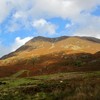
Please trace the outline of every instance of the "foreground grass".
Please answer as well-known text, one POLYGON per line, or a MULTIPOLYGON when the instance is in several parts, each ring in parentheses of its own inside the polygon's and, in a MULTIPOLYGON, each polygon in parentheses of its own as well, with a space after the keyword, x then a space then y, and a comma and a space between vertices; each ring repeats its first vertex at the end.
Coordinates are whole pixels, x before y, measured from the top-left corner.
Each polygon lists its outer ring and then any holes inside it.
POLYGON ((82 73, 80 72, 62 73, 55 74, 49 75, 39 76, 23 78, 14 78, 16 77, 2 78, 0 80, 0 100, 100 100, 100 71, 95 71, 97 72, 91 72, 85 73, 87 72, 82 73))

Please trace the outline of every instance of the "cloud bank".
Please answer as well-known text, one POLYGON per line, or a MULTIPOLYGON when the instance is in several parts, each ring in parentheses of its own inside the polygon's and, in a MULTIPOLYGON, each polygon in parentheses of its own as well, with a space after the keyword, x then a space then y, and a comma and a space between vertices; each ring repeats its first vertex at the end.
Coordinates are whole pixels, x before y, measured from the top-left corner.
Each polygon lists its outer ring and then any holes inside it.
POLYGON ((100 27, 100 17, 98 17, 96 18, 95 16, 91 15, 91 12, 96 9, 96 7, 100 5, 100 0, 83 0, 85 1, 79 0, 16 0, 18 1, 12 0, 0 0, 0 23, 3 23, 9 16, 10 18, 9 22, 10 24, 10 28, 7 29, 11 32, 18 29, 22 26, 26 27, 26 26, 28 23, 30 27, 36 28, 37 32, 40 32, 41 30, 45 33, 54 34, 56 30, 55 25, 52 24, 54 23, 49 23, 45 20, 47 19, 59 17, 63 19, 68 19, 72 21, 72 23, 76 23, 80 26, 75 33, 72 34, 75 35, 85 35, 98 37, 99 36, 100 38, 100 30, 98 30, 97 26, 100 27), (20 23, 19 24, 16 22, 20 21, 20 23), (37 23, 39 25, 34 25, 37 23), (44 23, 44 27, 43 25, 42 23, 44 23), (35 22, 33 22, 34 21, 35 19, 35 22), (33 23, 32 25, 32 21, 33 23))

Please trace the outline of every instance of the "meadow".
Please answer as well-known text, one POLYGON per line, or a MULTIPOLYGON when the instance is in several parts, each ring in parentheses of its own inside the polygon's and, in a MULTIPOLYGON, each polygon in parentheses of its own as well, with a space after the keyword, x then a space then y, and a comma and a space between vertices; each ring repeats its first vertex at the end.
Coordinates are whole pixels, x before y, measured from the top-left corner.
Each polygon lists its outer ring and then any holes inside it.
POLYGON ((100 71, 96 71, 92 72, 77 72, 59 73, 55 74, 47 75, 36 76, 23 78, 13 77, 14 76, 4 78, 0 78, 0 100, 100 100, 100 71))

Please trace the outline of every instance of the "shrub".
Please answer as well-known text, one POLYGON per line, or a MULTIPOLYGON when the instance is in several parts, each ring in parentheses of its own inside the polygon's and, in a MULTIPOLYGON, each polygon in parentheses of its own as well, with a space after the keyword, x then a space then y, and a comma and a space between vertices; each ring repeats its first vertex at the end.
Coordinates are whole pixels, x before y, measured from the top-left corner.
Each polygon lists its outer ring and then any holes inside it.
POLYGON ((34 64, 40 59, 37 57, 33 57, 29 59, 28 58, 26 64, 32 64, 34 67, 34 64))
POLYGON ((80 60, 78 60, 74 62, 74 66, 76 66, 80 67, 84 65, 86 63, 80 60))

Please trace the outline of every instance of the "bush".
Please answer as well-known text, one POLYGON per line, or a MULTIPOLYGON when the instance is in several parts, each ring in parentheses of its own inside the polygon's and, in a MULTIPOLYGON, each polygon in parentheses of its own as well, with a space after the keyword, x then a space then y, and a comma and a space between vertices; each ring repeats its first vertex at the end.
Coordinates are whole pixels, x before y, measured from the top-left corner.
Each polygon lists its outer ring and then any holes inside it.
POLYGON ((80 67, 84 65, 86 63, 80 60, 77 61, 75 61, 74 64, 75 66, 80 67))
POLYGON ((34 64, 40 59, 37 57, 33 57, 29 59, 27 59, 27 63, 25 64, 32 64, 34 67, 34 64))

